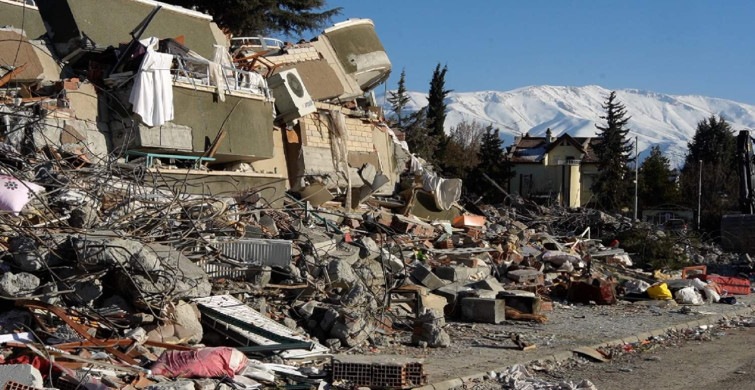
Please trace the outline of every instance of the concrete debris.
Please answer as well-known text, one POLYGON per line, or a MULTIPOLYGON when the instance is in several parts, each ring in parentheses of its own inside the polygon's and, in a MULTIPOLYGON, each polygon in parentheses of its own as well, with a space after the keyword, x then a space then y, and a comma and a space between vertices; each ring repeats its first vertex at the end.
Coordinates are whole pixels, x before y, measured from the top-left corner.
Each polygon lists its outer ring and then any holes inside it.
POLYGON ((38 369, 29 364, 9 364, 7 365, 0 365, 0 385, 2 388, 6 388, 7 383, 11 381, 21 385, 39 389, 44 387, 42 375, 38 369))
POLYGON ((0 293, 7 297, 21 297, 26 295, 30 295, 40 286, 40 279, 36 276, 32 274, 23 272, 22 273, 14 274, 10 272, 5 272, 0 278, 0 293))
POLYGON ((415 345, 424 345, 433 348, 449 347, 451 343, 450 337, 443 328, 445 325, 444 314, 431 310, 427 310, 422 314, 417 317, 414 323, 411 342, 415 345))
MULTIPOLYGON (((3 353, 0 378, 34 387, 156 389, 368 387, 380 375, 404 375, 395 388, 422 386, 428 381, 421 361, 394 365, 370 362, 359 365, 322 358, 328 354, 433 356, 406 349, 453 347, 453 326, 461 325, 481 334, 510 320, 545 324, 551 310, 568 310, 568 304, 613 305, 620 301, 636 302, 631 308, 670 308, 678 303, 651 301, 648 291, 661 281, 680 304, 735 303, 733 294, 749 294, 754 263, 750 258, 724 253, 717 245, 689 240, 669 242, 674 236, 651 225, 591 209, 544 205, 511 193, 494 205, 462 200, 462 180, 438 176, 434 167, 408 151, 402 131, 392 129, 370 92, 389 77, 391 64, 370 20, 356 18, 335 25, 314 39, 294 44, 271 38, 237 37, 228 40, 208 15, 174 6, 153 9, 152 2, 128 0, 108 1, 39 1, 27 11, 37 20, 34 49, 0 50, 0 172, 0 328, 9 343, 3 353), (226 355, 254 357, 223 378, 198 373, 195 379, 148 375, 160 355, 167 368, 175 356, 199 356, 213 348, 234 349, 226 355), (674 270, 660 269, 630 245, 660 241, 679 262, 709 263, 689 279, 674 270), (163 100, 132 105, 149 78, 159 79, 149 95, 163 100), (30 358, 55 374, 41 383, 26 363, 30 358), (167 115, 150 127, 143 116, 153 106, 167 115), (133 25, 112 24, 109 14, 126 14, 133 25), (22 333, 36 336, 28 346, 15 336, 22 333), (139 34, 159 30, 163 40, 139 34), (5 374, 12 368, 34 380, 5 374), (623 234, 634 234, 623 248, 623 234)), ((501 378, 515 389, 530 378, 517 368, 501 378)), ((8 44, 24 37, 18 30, 2 28, 8 44)), ((513 340, 524 350, 532 346, 516 336, 513 340)))

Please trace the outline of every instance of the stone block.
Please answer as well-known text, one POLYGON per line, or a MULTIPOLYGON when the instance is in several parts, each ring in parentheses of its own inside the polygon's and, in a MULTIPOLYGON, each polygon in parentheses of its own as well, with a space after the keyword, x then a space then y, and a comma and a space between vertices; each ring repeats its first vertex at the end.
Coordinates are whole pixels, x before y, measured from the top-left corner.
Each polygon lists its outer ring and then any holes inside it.
POLYGON ((460 304, 463 318, 470 321, 495 324, 503 322, 505 319, 505 300, 497 299, 466 297, 462 299, 460 304))
POLYGON ((423 266, 418 266, 414 268, 411 274, 412 279, 414 279, 416 283, 423 285, 431 290, 435 290, 440 288, 445 285, 444 281, 439 278, 427 268, 423 266))

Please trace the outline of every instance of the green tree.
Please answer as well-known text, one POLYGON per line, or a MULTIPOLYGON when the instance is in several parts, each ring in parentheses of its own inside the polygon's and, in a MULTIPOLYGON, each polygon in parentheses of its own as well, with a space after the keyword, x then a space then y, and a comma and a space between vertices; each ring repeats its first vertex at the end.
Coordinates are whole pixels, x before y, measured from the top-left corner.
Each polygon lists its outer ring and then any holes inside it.
POLYGON ((167 3, 194 9, 212 15, 216 23, 225 31, 240 36, 283 34, 289 35, 294 34, 301 35, 306 32, 320 29, 327 25, 333 17, 341 13, 342 8, 325 9, 327 0, 163 0, 167 3))
POLYGON ((430 135, 430 131, 428 127, 426 108, 424 108, 410 115, 405 130, 405 138, 411 152, 431 163, 435 162, 435 153, 437 149, 438 139, 430 135))
POLYGON ((654 145, 651 149, 649 156, 644 160, 639 169, 639 192, 638 199, 640 209, 665 204, 671 204, 679 202, 679 193, 677 183, 671 179, 672 171, 669 159, 664 156, 659 145, 654 145))
POLYGON ((398 87, 396 91, 390 91, 387 99, 391 106, 393 113, 394 111, 395 125, 396 127, 403 130, 405 125, 403 116, 403 112, 410 100, 405 85, 405 69, 402 70, 398 84, 398 87))
POLYGON ((712 116, 699 122, 692 140, 688 144, 688 153, 681 173, 680 184, 680 189, 688 206, 697 209, 699 187, 702 189, 701 204, 701 229, 707 232, 715 234, 720 228, 720 218, 725 213, 737 209, 738 195, 738 175, 736 167, 736 138, 732 131, 731 125, 722 117, 712 116), (702 162, 702 185, 700 186, 700 174, 702 162))
POLYGON ((478 153, 480 149, 482 138, 486 131, 486 127, 475 121, 470 122, 463 121, 451 128, 446 150, 446 155, 444 161, 445 168, 444 172, 447 176, 452 177, 460 178, 466 182, 469 175, 479 164, 479 158, 478 153))
POLYGON ((439 62, 434 71, 430 84, 430 88, 428 97, 427 116, 427 121, 430 135, 437 139, 436 160, 442 164, 444 160, 448 137, 447 136, 444 129, 447 107, 445 101, 446 97, 452 90, 445 90, 445 77, 448 69, 446 65, 441 69, 439 62))
POLYGON ((630 184, 628 177, 629 169, 628 165, 632 160, 630 153, 633 148, 627 139, 627 135, 629 130, 626 126, 630 118, 627 114, 625 106, 616 99, 616 92, 612 91, 602 107, 605 111, 605 115, 599 117, 607 122, 604 126, 596 125, 600 141, 594 147, 598 162, 599 173, 593 185, 592 190, 597 207, 610 212, 617 212, 629 205, 630 184))
POLYGON ((468 187, 472 192, 485 196, 491 202, 501 201, 502 194, 489 183, 483 176, 484 173, 503 188, 507 188, 509 180, 512 174, 506 155, 500 135, 499 129, 495 129, 489 124, 481 138, 478 155, 479 163, 475 169, 473 174, 469 176, 468 187))

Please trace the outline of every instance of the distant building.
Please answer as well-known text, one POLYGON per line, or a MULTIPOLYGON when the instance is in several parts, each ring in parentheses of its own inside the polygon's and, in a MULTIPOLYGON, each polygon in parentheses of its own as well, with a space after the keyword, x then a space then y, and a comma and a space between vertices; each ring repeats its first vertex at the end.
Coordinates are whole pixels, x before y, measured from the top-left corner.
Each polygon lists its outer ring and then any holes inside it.
POLYGON ((589 202, 592 196, 591 187, 598 173, 597 158, 592 147, 601 140, 594 138, 573 137, 565 133, 554 139, 550 129, 548 129, 545 137, 532 137, 527 134, 520 138, 518 137, 510 148, 508 156, 512 165, 513 172, 509 187, 510 192, 527 198, 549 202, 555 202, 566 207, 579 207, 589 202))
POLYGON ((642 210, 642 220, 655 225, 662 225, 670 220, 677 219, 683 220, 690 226, 694 220, 695 213, 693 209, 673 204, 663 204, 642 210))

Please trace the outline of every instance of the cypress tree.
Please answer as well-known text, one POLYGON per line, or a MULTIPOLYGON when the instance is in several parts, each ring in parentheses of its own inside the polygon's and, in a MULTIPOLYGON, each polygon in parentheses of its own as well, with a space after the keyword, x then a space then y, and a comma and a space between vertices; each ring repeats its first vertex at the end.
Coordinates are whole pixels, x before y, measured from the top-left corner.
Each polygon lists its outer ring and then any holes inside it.
POLYGON ((405 69, 402 70, 398 84, 398 87, 396 91, 390 91, 387 100, 391 103, 391 107, 394 113, 395 119, 395 126, 403 130, 405 125, 403 115, 403 111, 410 100, 405 85, 405 69))
POLYGON ((447 137, 444 128, 447 107, 445 101, 446 97, 452 90, 445 90, 445 76, 448 70, 446 65, 441 69, 439 62, 434 71, 430 84, 430 88, 428 97, 427 116, 427 121, 430 135, 436 139, 438 147, 435 153, 436 158, 441 164, 445 156, 445 151, 447 143, 447 137))

